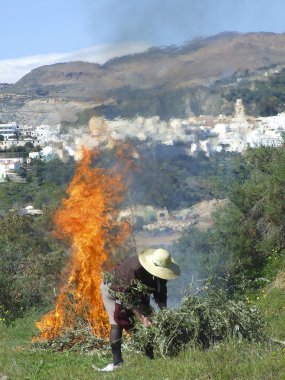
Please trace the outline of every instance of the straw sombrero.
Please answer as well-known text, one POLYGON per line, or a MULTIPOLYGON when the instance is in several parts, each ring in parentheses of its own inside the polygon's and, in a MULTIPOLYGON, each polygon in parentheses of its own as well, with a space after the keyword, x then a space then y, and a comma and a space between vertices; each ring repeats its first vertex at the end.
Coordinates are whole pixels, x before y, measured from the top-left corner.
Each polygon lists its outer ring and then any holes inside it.
POLYGON ((176 263, 171 257, 170 253, 164 249, 160 248, 158 249, 147 249, 143 251, 139 254, 139 260, 142 266, 151 274, 157 277, 168 280, 173 279, 179 276, 181 272, 179 267, 176 263))

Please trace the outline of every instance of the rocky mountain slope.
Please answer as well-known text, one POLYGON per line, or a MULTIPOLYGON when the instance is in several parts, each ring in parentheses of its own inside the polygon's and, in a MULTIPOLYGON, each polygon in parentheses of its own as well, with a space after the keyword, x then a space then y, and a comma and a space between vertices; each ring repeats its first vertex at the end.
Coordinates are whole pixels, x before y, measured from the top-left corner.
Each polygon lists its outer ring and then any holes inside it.
MULTIPOLYGON (((285 66, 285 34, 263 33, 223 33, 213 37, 195 39, 179 47, 175 46, 150 49, 143 53, 116 58, 102 65, 85 62, 71 62, 39 67, 25 76, 15 84, 0 88, 0 96, 2 108, 0 112, 0 119, 7 119, 7 115, 14 115, 16 110, 26 121, 32 113, 34 104, 40 100, 41 105, 50 103, 51 99, 56 99, 57 103, 82 102, 82 110, 91 109, 93 113, 102 114, 108 117, 123 116, 129 117, 139 114, 149 116, 157 114, 162 118, 168 118, 172 116, 183 117, 194 114, 230 112, 232 106, 224 99, 216 94, 217 83, 225 81, 236 82, 238 75, 256 75, 270 67, 285 66)), ((36 111, 33 120, 48 122, 48 112, 36 111)), ((74 119, 78 109, 68 119, 63 115, 62 120, 74 119)))

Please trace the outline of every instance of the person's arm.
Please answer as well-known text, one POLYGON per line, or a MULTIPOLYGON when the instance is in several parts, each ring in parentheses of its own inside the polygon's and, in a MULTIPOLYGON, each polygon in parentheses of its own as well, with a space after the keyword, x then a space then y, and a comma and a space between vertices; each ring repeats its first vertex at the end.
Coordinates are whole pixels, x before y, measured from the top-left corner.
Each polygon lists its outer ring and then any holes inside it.
POLYGON ((153 323, 137 309, 134 309, 132 310, 134 314, 141 323, 146 327, 150 326, 153 323))

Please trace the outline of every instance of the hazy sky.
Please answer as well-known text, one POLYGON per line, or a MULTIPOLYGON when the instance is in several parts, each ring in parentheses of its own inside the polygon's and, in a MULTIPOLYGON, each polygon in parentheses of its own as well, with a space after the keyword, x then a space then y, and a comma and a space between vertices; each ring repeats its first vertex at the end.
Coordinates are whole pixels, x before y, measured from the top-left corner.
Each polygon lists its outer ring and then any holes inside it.
POLYGON ((223 31, 237 31, 241 32, 258 31, 267 31, 279 33, 285 32, 285 0, 100 0, 0 0, 1 19, 0 26, 0 82, 7 81, 15 81, 33 68, 41 65, 67 60, 81 59, 93 61, 103 62, 113 56, 143 50, 150 46, 180 44, 197 36, 207 36, 216 34, 223 31))

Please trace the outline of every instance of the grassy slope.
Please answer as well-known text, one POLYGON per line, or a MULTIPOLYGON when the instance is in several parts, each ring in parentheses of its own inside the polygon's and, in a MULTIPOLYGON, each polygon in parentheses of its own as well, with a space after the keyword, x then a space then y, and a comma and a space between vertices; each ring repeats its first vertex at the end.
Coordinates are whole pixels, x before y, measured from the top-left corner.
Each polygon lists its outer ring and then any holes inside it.
MULTIPOLYGON (((91 364, 101 367, 110 361, 110 357, 101 357, 97 355, 83 355, 71 352, 57 353, 42 351, 34 351, 29 348, 31 337, 35 332, 34 321, 38 317, 34 315, 18 321, 14 326, 8 328, 3 325, 0 326, 0 377, 6 375, 9 379, 35 379, 39 380, 54 379, 62 380, 97 379, 112 379, 135 380, 144 379, 168 380, 197 379, 259 379, 285 379, 285 346, 273 344, 262 344, 232 341, 222 343, 206 351, 195 349, 189 350, 172 359, 158 359, 152 362, 140 355, 131 355, 125 354, 125 366, 114 373, 100 373, 93 370, 91 364)), ((274 337, 281 340, 285 340, 285 294, 284 289, 270 289, 266 296, 262 293, 257 301, 262 308, 267 311, 270 329, 274 337)))

